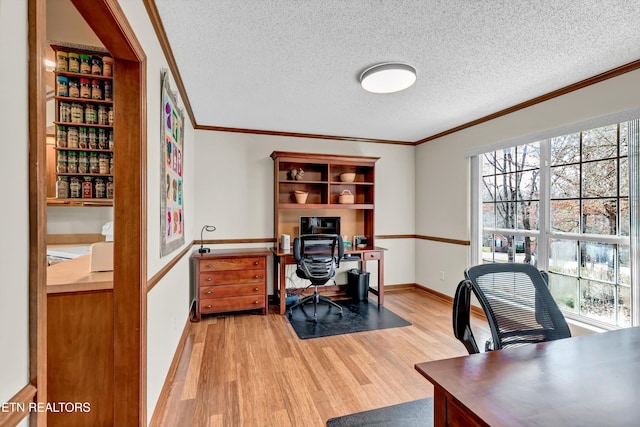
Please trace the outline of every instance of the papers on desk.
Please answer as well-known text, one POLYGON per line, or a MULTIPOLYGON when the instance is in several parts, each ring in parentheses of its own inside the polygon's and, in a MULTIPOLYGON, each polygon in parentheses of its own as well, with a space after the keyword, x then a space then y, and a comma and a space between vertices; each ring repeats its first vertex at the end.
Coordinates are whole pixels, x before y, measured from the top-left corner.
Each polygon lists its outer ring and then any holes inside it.
POLYGON ((47 257, 51 259, 60 260, 67 260, 74 259, 81 256, 85 255, 89 255, 90 251, 90 245, 84 246, 71 246, 65 247, 47 248, 47 257))

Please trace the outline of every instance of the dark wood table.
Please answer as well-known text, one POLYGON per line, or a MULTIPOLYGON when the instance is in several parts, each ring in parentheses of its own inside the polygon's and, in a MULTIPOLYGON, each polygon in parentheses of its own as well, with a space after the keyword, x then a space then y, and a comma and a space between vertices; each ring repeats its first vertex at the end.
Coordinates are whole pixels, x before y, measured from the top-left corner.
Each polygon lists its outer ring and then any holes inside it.
POLYGON ((546 427, 561 426, 617 426, 640 426, 640 327, 630 328, 480 354, 417 364, 414 367, 434 385, 434 426, 542 426, 546 427))

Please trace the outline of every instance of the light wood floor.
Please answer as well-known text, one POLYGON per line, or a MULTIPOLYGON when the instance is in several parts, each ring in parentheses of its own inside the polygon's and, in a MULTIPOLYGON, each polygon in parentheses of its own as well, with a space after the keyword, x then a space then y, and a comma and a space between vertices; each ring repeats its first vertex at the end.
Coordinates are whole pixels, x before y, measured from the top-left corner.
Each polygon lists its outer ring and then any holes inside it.
MULTIPOLYGON (((205 318, 199 323, 189 323, 186 342, 166 404, 157 403, 162 415, 154 418, 156 426, 324 426, 329 418, 433 396, 433 386, 413 369, 416 363, 465 355, 465 348, 452 335, 451 305, 418 290, 400 290, 385 293, 385 307, 411 322, 411 326, 307 340, 299 340, 286 317, 273 313, 267 315, 241 314, 205 318)), ((369 303, 377 303, 373 297, 369 303)))

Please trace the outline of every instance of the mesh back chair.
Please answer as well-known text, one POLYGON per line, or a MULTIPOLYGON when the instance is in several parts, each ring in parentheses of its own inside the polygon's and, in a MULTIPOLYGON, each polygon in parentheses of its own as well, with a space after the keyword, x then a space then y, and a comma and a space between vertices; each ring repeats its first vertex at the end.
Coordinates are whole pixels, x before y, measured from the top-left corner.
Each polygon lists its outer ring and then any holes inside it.
POLYGON ((313 321, 317 322, 318 318, 317 313, 317 307, 318 303, 323 302, 339 309, 339 315, 342 315, 342 307, 327 297, 319 294, 318 287, 325 285, 328 281, 334 277, 340 261, 344 253, 343 241, 341 236, 336 235, 315 234, 311 235, 301 235, 299 238, 295 237, 293 245, 293 253, 297 266, 296 274, 299 278, 310 280, 310 286, 314 286, 314 291, 313 295, 307 296, 289 308, 288 313, 290 319, 292 316, 292 310, 297 307, 303 307, 308 302, 313 300, 313 321))
POLYGON ((470 327, 470 309, 471 291, 476 296, 487 317, 492 337, 485 343, 485 351, 502 349, 521 345, 555 340, 572 336, 567 323, 548 289, 548 276, 530 264, 495 263, 475 266, 465 270, 465 279, 459 284, 454 297, 453 312, 453 327, 455 337, 463 343, 470 354, 480 352, 470 327))

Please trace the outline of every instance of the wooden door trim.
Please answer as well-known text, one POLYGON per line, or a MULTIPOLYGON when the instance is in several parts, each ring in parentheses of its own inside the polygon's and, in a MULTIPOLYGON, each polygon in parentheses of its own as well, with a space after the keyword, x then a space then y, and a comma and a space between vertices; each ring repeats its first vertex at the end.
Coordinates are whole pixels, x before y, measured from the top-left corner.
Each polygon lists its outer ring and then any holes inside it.
MULTIPOLYGON (((46 0, 28 0, 28 40, 29 56, 28 75, 29 117, 29 294, 29 369, 30 383, 36 390, 35 401, 44 404, 47 400, 47 353, 46 254, 46 234, 47 222, 46 199, 46 178, 44 166, 46 163, 46 87, 44 62, 46 50, 46 0)), ((46 413, 34 411, 30 416, 32 425, 46 426, 46 413)))
MULTIPOLYGON (((117 160, 114 182, 116 189, 114 203, 115 236, 114 263, 114 351, 115 364, 114 385, 114 425, 146 425, 146 217, 146 56, 117 0, 71 0, 73 4, 114 58, 114 101, 117 105, 114 156, 117 160)), ((30 145, 29 154, 30 274, 29 278, 30 298, 30 381, 38 387, 36 398, 38 402, 46 402, 46 195, 42 189, 46 189, 45 162, 46 128, 45 105, 44 55, 46 44, 46 0, 29 0, 29 51, 31 60, 29 66, 29 119, 30 145)), ((34 413, 39 425, 46 425, 46 413, 34 413)))
POLYGON ((114 103, 115 107, 114 150, 115 165, 114 183, 114 302, 114 425, 146 425, 146 233, 147 214, 146 203, 146 56, 117 0, 71 0, 84 19, 114 58, 114 103))

